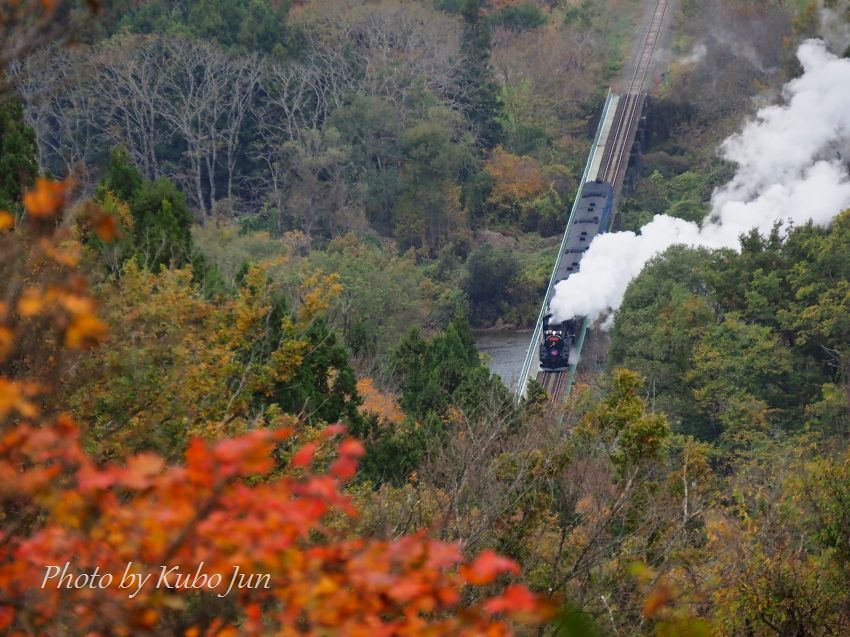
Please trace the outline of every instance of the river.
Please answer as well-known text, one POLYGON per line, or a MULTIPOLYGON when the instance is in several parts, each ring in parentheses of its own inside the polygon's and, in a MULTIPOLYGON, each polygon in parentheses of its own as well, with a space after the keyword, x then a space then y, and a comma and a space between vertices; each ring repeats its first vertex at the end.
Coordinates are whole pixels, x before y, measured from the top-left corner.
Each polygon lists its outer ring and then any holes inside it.
POLYGON ((506 386, 513 390, 515 387, 523 365, 532 334, 532 330, 477 330, 473 332, 477 349, 484 357, 491 371, 500 376, 506 386))

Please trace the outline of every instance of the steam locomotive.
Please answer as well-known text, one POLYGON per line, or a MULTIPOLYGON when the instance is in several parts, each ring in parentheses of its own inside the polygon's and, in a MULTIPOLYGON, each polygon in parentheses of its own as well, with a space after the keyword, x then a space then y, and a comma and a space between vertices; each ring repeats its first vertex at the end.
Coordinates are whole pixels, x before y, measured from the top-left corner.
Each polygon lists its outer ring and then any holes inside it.
MULTIPOLYGON (((581 196, 573 222, 568 230, 565 251, 562 255, 555 274, 556 284, 578 271, 582 257, 595 236, 608 231, 611 225, 613 206, 613 188, 611 184, 598 180, 585 183, 581 191, 581 196)), ((541 368, 545 371, 562 371, 568 368, 570 363, 570 351, 575 347, 579 331, 584 320, 581 316, 556 324, 551 323, 552 315, 550 311, 544 318, 539 354, 541 368)))
POLYGON ((544 318, 544 323, 540 347, 540 366, 546 371, 560 371, 565 370, 569 367, 570 351, 574 345, 577 335, 577 319, 569 320, 559 324, 550 325, 551 314, 547 314, 544 318))

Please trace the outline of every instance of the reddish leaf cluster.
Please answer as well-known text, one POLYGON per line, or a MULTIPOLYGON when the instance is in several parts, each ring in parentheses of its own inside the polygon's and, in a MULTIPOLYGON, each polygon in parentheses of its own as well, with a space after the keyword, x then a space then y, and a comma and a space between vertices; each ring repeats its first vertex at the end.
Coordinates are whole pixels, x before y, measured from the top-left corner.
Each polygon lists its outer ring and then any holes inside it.
MULTIPOLYGON (((354 475, 365 448, 337 424, 324 429, 318 440, 298 446, 296 431, 264 429, 214 443, 195 438, 180 465, 170 465, 153 453, 137 455, 122 463, 98 467, 83 447, 80 430, 69 416, 43 416, 37 400, 51 389, 19 374, 10 377, 8 364, 0 370, 0 632, 16 635, 59 634, 119 635, 142 634, 228 635, 233 634, 328 635, 509 635, 514 621, 540 621, 547 610, 524 586, 512 585, 496 598, 466 588, 490 584, 501 574, 519 574, 515 563, 487 551, 465 566, 458 546, 430 540, 424 533, 384 542, 343 535, 340 520, 357 514, 341 486, 354 475), (323 459, 334 452, 327 474, 312 468, 318 451, 323 459), (463 601, 483 596, 477 604, 463 601)), ((96 318, 73 261, 59 261, 72 286, 50 279, 57 298, 48 300, 38 277, 3 291, 17 311, 4 310, 1 323, 15 339, 32 330, 44 330, 61 349, 79 346, 70 335, 74 317, 96 318), (42 315, 52 318, 57 302, 73 321, 35 320, 42 315)), ((40 243, 43 254, 62 254, 56 232, 41 217, 33 222, 33 234, 22 232, 5 240, 40 243)), ((49 209, 60 211, 59 187, 39 183, 39 193, 25 200, 34 214, 46 216, 49 209)), ((84 344, 92 344, 103 337, 100 329, 92 329, 84 344)), ((28 254, 26 248, 8 254, 28 254)))
MULTIPOLYGON (((79 444, 76 426, 63 417, 53 424, 40 427, 19 425, 6 432, 0 445, 0 495, 7 508, 15 502, 30 507, 31 517, 19 509, 17 518, 35 523, 35 510, 48 521, 29 534, 14 527, 0 535, 0 628, 48 634, 59 625, 72 625, 78 633, 127 634, 174 622, 192 589, 172 589, 160 578, 163 567, 192 575, 202 563, 205 575, 219 574, 221 584, 201 591, 210 598, 227 592, 248 612, 239 632, 257 635, 270 629, 282 635, 339 634, 403 635, 511 634, 507 623, 494 618, 497 614, 541 616, 538 602, 523 586, 511 586, 502 594, 473 607, 460 608, 463 586, 488 584, 503 573, 518 573, 517 565, 488 551, 455 572, 461 561, 460 548, 416 535, 389 542, 336 538, 321 525, 329 512, 355 513, 336 476, 307 473, 300 477, 272 462, 276 446, 293 435, 290 431, 259 431, 212 445, 196 439, 190 447, 183 466, 168 466, 155 454, 138 455, 125 464, 96 468, 79 444), (55 577, 45 583, 46 567, 68 563, 74 576, 84 573, 114 574, 112 584, 104 589, 57 587, 55 577), (132 598, 118 583, 130 563, 134 573, 153 574, 148 585, 132 598), (269 574, 268 588, 229 588, 237 569, 241 574, 269 574), (244 478, 267 477, 251 486, 244 478)), ((331 471, 347 476, 363 449, 355 440, 343 439, 331 471)), ((217 633, 225 626, 220 621, 196 628, 205 634, 217 633)), ((296 453, 292 464, 303 464, 313 447, 307 445, 296 453)))

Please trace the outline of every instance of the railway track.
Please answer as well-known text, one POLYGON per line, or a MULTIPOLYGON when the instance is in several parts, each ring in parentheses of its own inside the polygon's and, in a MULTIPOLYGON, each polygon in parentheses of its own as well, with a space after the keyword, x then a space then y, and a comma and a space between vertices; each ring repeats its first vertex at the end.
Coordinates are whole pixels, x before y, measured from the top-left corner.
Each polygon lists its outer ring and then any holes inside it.
MULTIPOLYGON (((657 0, 642 41, 633 60, 634 70, 621 84, 620 97, 597 174, 588 177, 613 184, 615 203, 619 198, 628 168, 646 97, 646 83, 655 50, 663 31, 665 17, 671 0, 657 0)), ((546 390, 553 404, 561 404, 569 392, 576 372, 577 363, 567 370, 555 372, 537 371, 536 379, 546 390)), ((577 343, 577 350, 580 355, 587 327, 585 322, 577 343)), ((536 355, 537 343, 532 341, 528 356, 536 355)), ((615 218, 612 214, 611 225, 615 218)))
POLYGON ((569 370, 554 372, 546 372, 542 371, 538 372, 537 380, 543 387, 551 399, 563 395, 568 378, 569 370))
POLYGON ((662 32, 665 17, 670 0, 657 0, 653 13, 637 57, 634 63, 634 72, 622 85, 622 95, 615 118, 611 140, 606 149, 597 178, 612 184, 615 190, 615 198, 619 195, 628 166, 646 96, 645 87, 654 52, 662 32))

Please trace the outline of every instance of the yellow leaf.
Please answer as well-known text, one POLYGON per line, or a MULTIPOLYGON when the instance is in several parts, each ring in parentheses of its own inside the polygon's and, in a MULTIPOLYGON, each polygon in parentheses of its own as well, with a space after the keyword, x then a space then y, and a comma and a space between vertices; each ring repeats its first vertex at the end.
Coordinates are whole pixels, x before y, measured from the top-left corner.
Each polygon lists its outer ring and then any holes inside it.
POLYGON ((43 298, 41 292, 35 288, 27 288, 22 292, 17 305, 19 314, 23 317, 29 317, 35 315, 40 311, 43 304, 43 298))
POLYGON ((19 383, 0 378, 0 419, 2 419, 14 410, 21 414, 24 418, 31 418, 37 415, 38 411, 37 407, 26 399, 38 392, 36 386, 19 383))
POLYGON ((317 596, 321 596, 328 595, 335 592, 338 588, 337 584, 333 580, 328 577, 322 577, 315 587, 314 592, 317 596))
POLYGON ((83 349, 96 345, 106 337, 106 325, 95 316, 89 313, 84 313, 74 317, 71 323, 66 330, 65 339, 66 346, 72 349, 83 349))
POLYGON ((63 294, 60 299, 61 304, 70 312, 75 315, 86 314, 91 314, 94 310, 94 303, 92 299, 84 296, 69 294, 63 294))

